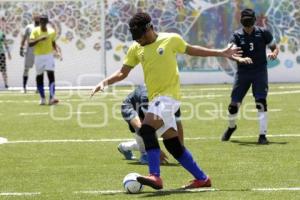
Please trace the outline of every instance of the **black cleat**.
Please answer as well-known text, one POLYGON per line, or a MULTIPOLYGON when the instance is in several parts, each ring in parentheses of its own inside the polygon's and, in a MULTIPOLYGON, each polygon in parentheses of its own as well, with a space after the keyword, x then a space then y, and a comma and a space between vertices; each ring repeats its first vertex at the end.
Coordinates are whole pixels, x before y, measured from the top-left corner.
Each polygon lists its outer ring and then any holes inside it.
POLYGON ((229 141, 230 138, 233 133, 237 128, 237 126, 236 126, 233 128, 228 127, 228 128, 223 135, 221 139, 221 141, 229 141))
POLYGON ((258 144, 265 145, 269 144, 269 142, 266 137, 265 135, 259 135, 258 142, 258 144))

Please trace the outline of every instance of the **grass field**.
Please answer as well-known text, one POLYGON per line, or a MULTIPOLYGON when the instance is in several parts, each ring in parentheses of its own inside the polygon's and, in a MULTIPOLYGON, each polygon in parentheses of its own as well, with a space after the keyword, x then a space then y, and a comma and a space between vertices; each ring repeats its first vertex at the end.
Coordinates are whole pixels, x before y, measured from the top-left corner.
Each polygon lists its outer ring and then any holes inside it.
POLYGON ((161 167, 162 175, 164 182, 164 190, 158 192, 146 187, 142 193, 135 195, 124 194, 122 186, 122 178, 130 172, 137 172, 141 174, 147 174, 148 170, 146 165, 141 165, 136 161, 125 161, 116 148, 121 140, 133 138, 126 125, 122 120, 119 111, 121 100, 130 92, 130 88, 123 87, 89 99, 89 91, 58 91, 57 96, 62 102, 56 106, 38 106, 38 96, 32 92, 27 94, 21 94, 17 92, 5 91, 0 92, 0 137, 7 138, 8 142, 0 145, 0 199, 39 199, 43 200, 104 199, 170 199, 174 200, 191 199, 231 200, 242 199, 253 200, 251 199, 293 200, 300 199, 300 84, 270 84, 269 107, 269 145, 261 146, 256 144, 258 132, 258 124, 256 119, 256 112, 251 95, 247 96, 241 109, 237 129, 231 142, 220 142, 220 138, 227 125, 226 112, 230 96, 231 85, 208 85, 186 86, 182 87, 183 98, 182 115, 185 137, 185 145, 189 148, 204 171, 211 176, 213 185, 212 190, 184 191, 175 190, 193 178, 169 156, 170 164, 161 167))

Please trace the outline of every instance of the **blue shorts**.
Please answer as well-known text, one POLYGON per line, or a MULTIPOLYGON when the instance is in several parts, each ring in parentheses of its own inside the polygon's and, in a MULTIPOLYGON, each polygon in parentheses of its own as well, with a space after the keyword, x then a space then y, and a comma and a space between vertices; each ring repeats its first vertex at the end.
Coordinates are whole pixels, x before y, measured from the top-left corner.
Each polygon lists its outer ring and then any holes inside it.
POLYGON ((235 103, 241 103, 246 94, 250 87, 251 85, 252 87, 252 93, 255 99, 266 99, 268 92, 268 75, 267 70, 263 70, 265 71, 245 72, 239 73, 238 71, 235 75, 235 78, 231 95, 231 101, 235 103))

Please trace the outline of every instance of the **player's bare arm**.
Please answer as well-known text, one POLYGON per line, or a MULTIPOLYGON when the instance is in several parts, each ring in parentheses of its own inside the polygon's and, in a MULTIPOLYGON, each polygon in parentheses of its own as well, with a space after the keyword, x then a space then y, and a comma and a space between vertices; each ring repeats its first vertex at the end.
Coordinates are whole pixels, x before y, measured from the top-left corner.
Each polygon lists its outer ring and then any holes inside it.
POLYGON ((95 88, 92 91, 91 96, 94 96, 94 94, 100 91, 103 91, 105 86, 107 86, 115 83, 121 81, 127 77, 130 72, 132 68, 132 67, 125 65, 123 65, 121 69, 117 71, 107 78, 106 78, 97 84, 95 88))
POLYGON ((235 45, 231 44, 231 45, 224 49, 210 49, 205 47, 193 45, 187 45, 186 51, 185 53, 191 56, 197 56, 206 57, 211 56, 224 57, 231 58, 235 55, 236 57, 241 56, 241 54, 242 52, 240 47, 236 47, 235 45))
POLYGON ((20 56, 24 57, 24 47, 26 39, 25 35, 22 35, 21 43, 20 50, 20 56))
POLYGON ((272 60, 275 60, 277 57, 279 53, 279 49, 277 45, 274 43, 270 45, 269 46, 269 47, 271 51, 271 52, 267 54, 267 57, 272 60))
POLYGON ((30 47, 33 47, 34 46, 41 41, 42 41, 48 38, 48 36, 42 36, 36 39, 30 39, 29 44, 30 47))
POLYGON ((54 40, 52 43, 53 48, 55 51, 56 56, 62 61, 63 59, 61 49, 56 43, 54 40))

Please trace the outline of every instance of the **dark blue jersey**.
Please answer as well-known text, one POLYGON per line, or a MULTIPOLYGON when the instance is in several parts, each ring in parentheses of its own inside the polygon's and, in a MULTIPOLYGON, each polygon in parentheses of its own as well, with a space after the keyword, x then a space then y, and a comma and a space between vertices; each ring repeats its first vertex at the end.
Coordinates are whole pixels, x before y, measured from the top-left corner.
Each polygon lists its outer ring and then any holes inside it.
POLYGON ((130 104, 134 107, 133 108, 138 114, 141 119, 144 119, 144 113, 147 111, 148 107, 148 96, 146 87, 142 85, 139 85, 133 92, 129 94, 123 102, 125 104, 130 104))
POLYGON ((253 63, 254 64, 244 64, 238 63, 238 72, 243 72, 266 70, 267 68, 267 62, 266 49, 267 45, 271 43, 273 39, 271 32, 263 28, 255 26, 253 32, 250 34, 247 33, 242 29, 235 31, 231 39, 231 42, 242 49, 243 53, 243 57, 248 57, 252 59, 253 63))

